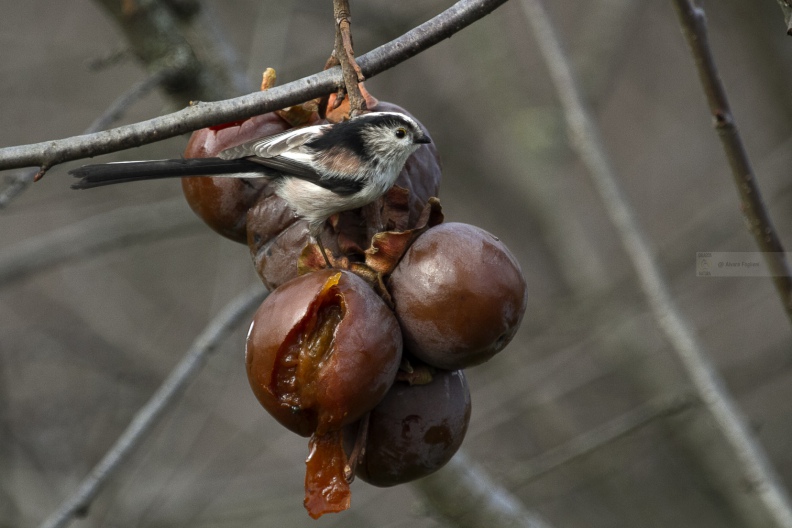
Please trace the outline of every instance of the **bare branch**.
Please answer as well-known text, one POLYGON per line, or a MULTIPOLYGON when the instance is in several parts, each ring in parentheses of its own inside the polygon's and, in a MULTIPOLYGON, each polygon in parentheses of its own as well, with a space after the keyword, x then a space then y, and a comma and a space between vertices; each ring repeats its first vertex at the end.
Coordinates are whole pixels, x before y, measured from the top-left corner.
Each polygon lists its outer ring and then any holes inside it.
POLYGON ((557 468, 591 453, 600 448, 658 419, 679 413, 688 409, 696 402, 689 394, 675 396, 658 398, 578 436, 569 441, 524 462, 514 464, 507 474, 507 479, 516 484, 521 485, 557 468))
MULTIPOLYGON (((238 120, 301 103, 334 92, 343 81, 340 68, 336 67, 263 92, 257 92, 233 99, 209 103, 196 104, 174 113, 103 132, 34 144, 0 149, 0 170, 33 166, 51 166, 68 161, 109 153, 158 141, 205 127, 238 120)), ((357 62, 366 78, 372 77, 418 54, 454 34, 502 5, 507 0, 461 0, 447 10, 396 39, 373 50, 358 58, 357 62)))
POLYGON ((704 406, 712 416, 720 434, 731 448, 735 466, 742 473, 743 481, 751 484, 741 492, 755 499, 764 514, 778 527, 792 527, 792 512, 786 492, 761 447, 752 435, 739 410, 707 356, 695 333, 681 314, 670 294, 669 289, 652 255, 652 251, 636 220, 633 212, 622 192, 589 112, 583 103, 570 68, 549 18, 539 0, 522 0, 521 4, 532 27, 537 45, 543 55, 563 107, 572 146, 585 164, 600 195, 606 210, 621 239, 622 244, 633 265, 643 292, 658 324, 682 363, 704 406))
POLYGON ((750 163, 713 58, 708 41, 704 11, 694 6, 690 0, 673 0, 683 32, 686 38, 697 67, 701 83, 714 119, 714 125, 719 136, 732 172, 733 179, 740 197, 742 211, 759 248, 763 253, 764 257, 788 318, 792 321, 792 275, 782 244, 763 201, 760 189, 750 163))
POLYGON ((20 169, 13 174, 6 176, 3 189, 0 193, 0 210, 6 208, 16 197, 20 195, 32 184, 39 169, 20 169))
MULTIPOLYGON (((167 75, 167 71, 161 70, 155 72, 133 86, 113 102, 83 133, 87 134, 94 133, 107 128, 120 119, 129 107, 137 101, 144 97, 152 90, 158 86, 167 75)), ((8 206, 14 199, 25 191, 34 180, 37 174, 38 170, 25 170, 8 177, 5 188, 0 193, 0 211, 8 206)))
POLYGON ((201 370, 209 354, 239 325, 246 321, 248 316, 266 297, 266 292, 257 289, 242 294, 233 300, 211 321, 197 338, 185 355, 146 404, 135 416, 126 429, 111 448, 83 481, 75 493, 66 499, 50 517, 44 521, 41 528, 61 528, 67 526, 76 516, 84 515, 104 483, 123 463, 168 408, 173 405, 201 370))
POLYGON ((163 239, 201 230, 203 226, 187 208, 183 199, 116 209, 52 231, 40 236, 27 239, 0 250, 0 289, 14 282, 71 261, 87 259, 97 254, 128 247, 132 244, 163 239))
POLYGON ((171 74, 166 70, 160 70, 154 72, 144 79, 135 84, 119 97, 98 117, 89 126, 84 133, 89 134, 104 130, 111 126, 114 122, 120 119, 130 106, 147 95, 164 81, 171 74))
POLYGON ((536 514, 526 509, 522 502, 506 489, 494 481, 472 460, 461 450, 440 471, 414 482, 413 487, 421 492, 431 507, 453 526, 461 528, 550 528, 550 525, 536 514))

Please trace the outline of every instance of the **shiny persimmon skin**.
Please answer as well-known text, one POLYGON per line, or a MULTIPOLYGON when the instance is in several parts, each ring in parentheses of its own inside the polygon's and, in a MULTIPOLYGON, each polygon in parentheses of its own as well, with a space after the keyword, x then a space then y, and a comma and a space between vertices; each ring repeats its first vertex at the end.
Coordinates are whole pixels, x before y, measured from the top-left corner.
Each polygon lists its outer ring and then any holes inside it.
POLYGON ((405 349, 428 364, 442 369, 453 370, 473 366, 488 360, 510 342, 521 322, 527 302, 526 283, 516 259, 498 238, 475 226, 458 223, 447 223, 433 227, 418 237, 405 254, 390 278, 389 286, 395 305, 395 312, 402 328, 405 341, 405 349))
MULTIPOLYGON (((464 371, 437 371, 428 385, 411 385, 401 382, 395 383, 383 400, 369 415, 366 447, 356 470, 356 476, 375 486, 388 487, 412 481, 435 472, 448 462, 462 444, 469 422, 471 411, 471 399, 464 371)), ((356 423, 345 429, 348 451, 357 434, 356 423)))
POLYGON ((249 380, 254 393, 263 407, 287 428, 303 436, 320 435, 355 421, 379 402, 393 383, 401 357, 402 341, 400 329, 392 312, 364 281, 350 272, 328 269, 301 276, 281 286, 266 299, 254 316, 247 339, 246 363, 249 380))

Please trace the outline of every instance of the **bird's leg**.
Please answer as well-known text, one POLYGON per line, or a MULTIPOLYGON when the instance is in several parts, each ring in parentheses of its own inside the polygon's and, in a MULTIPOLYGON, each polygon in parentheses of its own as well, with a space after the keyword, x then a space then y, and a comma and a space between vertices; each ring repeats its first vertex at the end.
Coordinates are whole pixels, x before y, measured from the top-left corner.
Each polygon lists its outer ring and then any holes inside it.
POLYGON ((311 238, 318 246, 328 268, 333 268, 322 241, 322 234, 324 230, 325 222, 321 221, 319 222, 313 222, 309 224, 308 231, 311 238))
POLYGON ((327 266, 327 268, 333 268, 328 257, 324 246, 321 238, 321 234, 318 234, 314 237, 327 266))
POLYGON ((376 228, 376 232, 380 232, 384 230, 384 224, 383 220, 382 211, 384 199, 382 197, 374 202, 374 220, 376 228))

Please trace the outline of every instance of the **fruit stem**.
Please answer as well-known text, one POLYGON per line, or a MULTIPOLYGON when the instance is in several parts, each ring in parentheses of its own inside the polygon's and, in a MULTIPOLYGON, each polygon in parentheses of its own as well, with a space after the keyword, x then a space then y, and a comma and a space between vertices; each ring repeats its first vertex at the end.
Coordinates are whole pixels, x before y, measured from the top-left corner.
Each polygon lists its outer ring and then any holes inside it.
POLYGON ((358 83, 363 82, 365 78, 355 59, 351 31, 351 18, 348 0, 333 0, 333 6, 336 31, 334 55, 339 62, 343 71, 344 86, 339 87, 339 96, 336 100, 336 105, 340 105, 343 98, 341 92, 345 91, 350 100, 351 115, 356 115, 367 110, 365 99, 361 93, 358 83))

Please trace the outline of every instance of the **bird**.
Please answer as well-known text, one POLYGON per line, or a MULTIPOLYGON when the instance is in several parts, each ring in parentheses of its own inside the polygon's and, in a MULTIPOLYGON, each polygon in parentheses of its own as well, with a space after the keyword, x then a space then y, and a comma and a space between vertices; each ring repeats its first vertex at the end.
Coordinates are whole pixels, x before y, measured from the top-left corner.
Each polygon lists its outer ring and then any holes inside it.
POLYGON ((221 151, 217 157, 120 162, 84 165, 69 172, 80 180, 71 185, 75 189, 88 189, 111 184, 163 178, 195 176, 246 178, 267 178, 274 182, 276 194, 284 199, 297 216, 308 221, 309 233, 318 246, 327 266, 331 266, 320 237, 325 221, 334 214, 364 206, 378 199, 392 187, 410 155, 423 145, 431 142, 431 138, 412 117, 397 112, 368 112, 335 124, 324 124, 291 129, 276 135, 261 137, 221 151))

